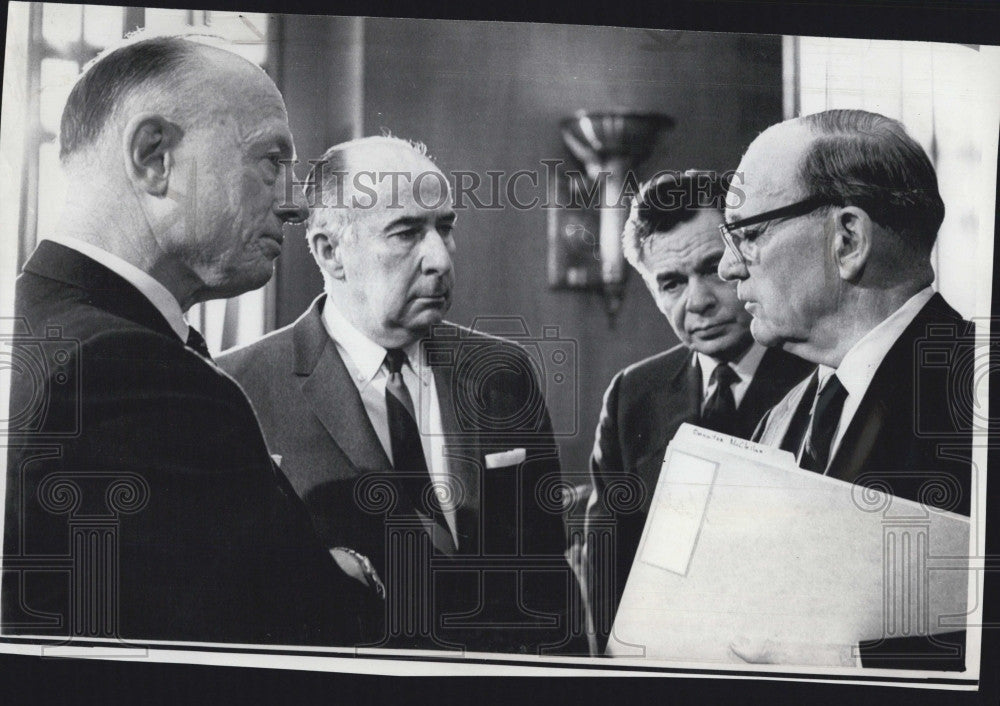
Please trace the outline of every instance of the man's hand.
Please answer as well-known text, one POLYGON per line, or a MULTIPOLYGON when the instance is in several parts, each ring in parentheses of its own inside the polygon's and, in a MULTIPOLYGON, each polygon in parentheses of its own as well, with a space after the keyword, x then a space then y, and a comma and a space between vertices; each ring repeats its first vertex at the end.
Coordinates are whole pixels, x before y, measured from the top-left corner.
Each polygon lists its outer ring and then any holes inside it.
POLYGON ((345 547, 336 547, 329 550, 332 557, 341 570, 349 576, 369 588, 381 599, 385 600, 385 587, 369 559, 352 549, 345 547))
POLYGON ((768 639, 737 638, 730 643, 729 648, 732 654, 745 662, 755 664, 796 665, 843 667, 860 667, 856 654, 855 645, 845 644, 783 643, 768 639))

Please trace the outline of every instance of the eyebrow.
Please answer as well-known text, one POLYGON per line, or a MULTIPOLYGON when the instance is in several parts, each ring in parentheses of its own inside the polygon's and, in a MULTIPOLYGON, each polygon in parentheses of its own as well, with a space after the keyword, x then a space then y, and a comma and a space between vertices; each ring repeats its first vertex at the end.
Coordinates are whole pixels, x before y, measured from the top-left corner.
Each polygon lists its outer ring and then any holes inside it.
POLYGON ((256 132, 245 136, 245 143, 249 144, 251 149, 269 147, 273 145, 277 147, 283 158, 294 158, 294 147, 287 135, 279 133, 256 132))
MULTIPOLYGON (((410 226, 410 227, 422 225, 428 221, 427 216, 401 216, 388 224, 385 228, 386 231, 401 226, 410 226)), ((435 217, 434 222, 452 224, 457 220, 457 214, 454 212, 448 212, 435 217)))
POLYGON ((294 148, 290 140, 284 135, 279 135, 275 137, 274 142, 283 155, 287 155, 290 157, 294 157, 294 148))
MULTIPOLYGON (((704 257, 696 263, 692 271, 696 273, 716 267, 724 255, 724 251, 723 253, 711 254, 704 257)), ((676 270, 671 270, 656 274, 656 280, 659 285, 667 280, 679 278, 688 278, 690 274, 676 270)))

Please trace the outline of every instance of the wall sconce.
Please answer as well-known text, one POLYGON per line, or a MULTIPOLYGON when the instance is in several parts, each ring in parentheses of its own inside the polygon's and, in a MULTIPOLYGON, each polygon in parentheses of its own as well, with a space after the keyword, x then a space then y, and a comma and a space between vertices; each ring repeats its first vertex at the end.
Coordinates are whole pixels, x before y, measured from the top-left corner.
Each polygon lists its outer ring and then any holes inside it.
POLYGON ((595 112, 580 111, 560 123, 563 140, 571 152, 585 166, 585 175, 569 172, 558 174, 554 185, 556 204, 571 204, 568 208, 558 207, 549 210, 549 283, 551 288, 602 292, 610 324, 614 326, 614 318, 621 305, 627 273, 621 243, 621 235, 628 213, 628 199, 619 199, 626 185, 634 192, 638 185, 635 177, 629 175, 651 152, 660 133, 674 126, 674 119, 662 114, 619 111, 595 112))

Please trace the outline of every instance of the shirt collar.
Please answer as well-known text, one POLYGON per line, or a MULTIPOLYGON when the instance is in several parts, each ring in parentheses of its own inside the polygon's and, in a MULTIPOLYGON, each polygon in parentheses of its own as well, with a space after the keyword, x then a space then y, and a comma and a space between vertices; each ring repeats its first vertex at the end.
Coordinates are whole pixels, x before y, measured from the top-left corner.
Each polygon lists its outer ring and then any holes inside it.
MULTIPOLYGON (((350 322, 327 295, 322 312, 323 321, 329 335, 344 350, 354 368, 352 372, 360 381, 371 382, 383 367, 387 349, 373 341, 350 322)), ((404 348, 411 368, 422 377, 425 371, 420 362, 420 341, 416 341, 404 348)))
MULTIPOLYGON (((863 395, 888 351, 934 294, 934 290, 929 285, 908 299, 903 305, 861 338, 847 353, 836 370, 837 376, 850 396, 863 395)), ((834 370, 822 365, 819 368, 819 377, 821 384, 834 370)))
MULTIPOLYGON (((737 373, 741 382, 745 382, 753 377, 766 351, 765 347, 755 341, 737 362, 729 362, 729 366, 737 373)), ((702 389, 707 391, 712 373, 719 364, 723 362, 705 354, 695 351, 695 358, 700 368, 702 379, 702 389)))
POLYGON ((189 332, 189 326, 178 301, 166 287, 150 275, 122 258, 88 242, 68 236, 51 236, 47 239, 74 250, 96 261, 124 279, 148 299, 167 322, 180 339, 186 343, 189 332))

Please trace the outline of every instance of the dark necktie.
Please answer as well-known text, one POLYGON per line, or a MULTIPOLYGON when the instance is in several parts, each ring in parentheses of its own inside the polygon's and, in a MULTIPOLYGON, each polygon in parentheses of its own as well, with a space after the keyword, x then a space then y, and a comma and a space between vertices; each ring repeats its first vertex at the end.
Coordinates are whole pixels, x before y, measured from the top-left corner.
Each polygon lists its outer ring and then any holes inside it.
POLYGON ((740 380, 739 375, 727 364, 723 363, 716 366, 710 377, 710 384, 715 384, 715 389, 706 402, 701 417, 700 426, 727 434, 733 434, 736 418, 736 405, 731 386, 740 380))
POLYGON ((189 326, 186 346, 190 348, 209 361, 214 362, 208 348, 205 340, 201 334, 194 328, 189 326))
POLYGON ((847 392, 834 372, 827 380, 818 394, 812 420, 812 425, 804 446, 800 466, 805 469, 821 473, 825 472, 829 459, 832 441, 839 422, 847 392))
POLYGON ((441 519, 441 511, 434 494, 430 488, 431 478, 427 465, 415 416, 412 398, 403 378, 402 369, 407 360, 405 352, 400 349, 388 349, 385 361, 389 374, 386 386, 386 405, 393 460, 393 470, 402 473, 397 482, 402 494, 408 497, 411 503, 425 514, 429 512, 435 519, 441 519))

